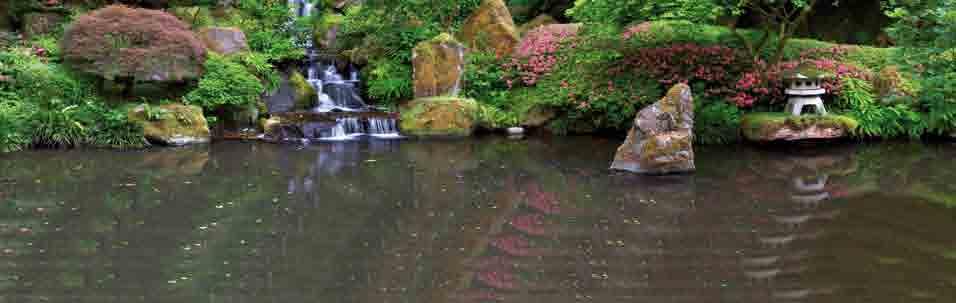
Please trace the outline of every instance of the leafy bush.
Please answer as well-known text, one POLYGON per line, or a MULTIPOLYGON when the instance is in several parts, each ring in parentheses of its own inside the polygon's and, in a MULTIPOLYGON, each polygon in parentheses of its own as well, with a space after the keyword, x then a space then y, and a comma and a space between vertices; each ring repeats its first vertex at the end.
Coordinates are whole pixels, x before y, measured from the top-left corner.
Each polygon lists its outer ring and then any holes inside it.
POLYGON ((164 80, 179 80, 199 77, 202 72, 202 65, 206 57, 206 50, 187 25, 174 16, 158 10, 136 9, 117 5, 113 5, 89 13, 78 18, 67 30, 62 41, 65 61, 77 69, 109 79, 118 79, 147 81, 164 80))
POLYGON ((726 102, 714 101, 709 102, 704 98, 697 98, 695 108, 695 142, 702 144, 725 144, 737 142, 740 138, 739 130, 742 113, 739 108, 726 102))
POLYGON ((368 65, 363 72, 367 77, 366 82, 368 86, 368 95, 373 99, 378 100, 380 104, 389 106, 396 105, 401 101, 411 99, 414 95, 413 89, 412 70, 410 65, 406 64, 400 64, 391 60, 383 59, 368 65))
POLYGON ((467 97, 474 99, 481 103, 493 106, 499 109, 506 109, 510 108, 512 99, 508 97, 508 91, 509 87, 505 81, 506 73, 502 68, 502 60, 497 57, 493 52, 476 52, 467 52, 462 85, 462 94, 467 97))
POLYGON ((719 7, 715 1, 685 0, 661 1, 633 0, 576 0, 573 8, 566 13, 577 21, 589 23, 609 23, 619 25, 624 25, 640 21, 676 19, 700 22, 710 22, 716 18, 719 7))
POLYGON ((29 128, 26 122, 29 117, 33 115, 33 108, 30 108, 28 104, 24 103, 14 94, 6 92, 0 92, 0 153, 16 151, 23 149, 31 143, 31 138, 29 134, 29 128))
POLYGON ((875 137, 888 138, 903 136, 917 138, 921 136, 925 128, 920 114, 912 109, 908 105, 900 104, 889 106, 879 105, 872 92, 874 87, 868 82, 861 79, 845 76, 842 80, 842 90, 839 97, 841 107, 848 109, 847 114, 858 121, 859 125, 854 131, 855 136, 865 138, 871 138, 875 137))
POLYGON ((205 65, 206 73, 200 80, 198 86, 183 98, 188 103, 201 106, 208 111, 216 111, 221 109, 242 107, 256 104, 265 88, 259 80, 242 65, 219 55, 211 54, 205 65))

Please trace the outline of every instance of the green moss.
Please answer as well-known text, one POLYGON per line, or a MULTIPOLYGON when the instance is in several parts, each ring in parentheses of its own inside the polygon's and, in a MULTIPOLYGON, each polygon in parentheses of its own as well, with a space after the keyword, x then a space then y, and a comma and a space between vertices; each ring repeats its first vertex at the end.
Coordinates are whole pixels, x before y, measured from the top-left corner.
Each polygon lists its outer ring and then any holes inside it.
POLYGON ((812 127, 835 128, 842 128, 849 131, 857 128, 860 124, 854 119, 846 116, 836 115, 811 115, 795 116, 785 113, 753 113, 745 115, 741 121, 741 128, 746 138, 764 138, 776 131, 783 128, 789 128, 798 131, 804 130, 812 127))
POLYGON ((307 109, 315 106, 317 92, 302 74, 298 72, 293 72, 289 78, 289 84, 293 89, 297 109, 307 109))
POLYGON ((478 104, 475 100, 451 97, 430 97, 415 100, 405 106, 400 115, 400 127, 403 133, 413 136, 426 137, 456 137, 469 136, 478 124, 477 120, 478 104))

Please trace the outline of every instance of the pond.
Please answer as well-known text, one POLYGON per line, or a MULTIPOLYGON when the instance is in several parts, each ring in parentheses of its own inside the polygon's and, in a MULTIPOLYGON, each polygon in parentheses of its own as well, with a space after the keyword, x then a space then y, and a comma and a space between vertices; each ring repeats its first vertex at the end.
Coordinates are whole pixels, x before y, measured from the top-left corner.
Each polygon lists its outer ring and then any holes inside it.
POLYGON ((698 148, 697 174, 655 178, 608 174, 607 169, 619 139, 543 137, 517 141, 494 138, 447 141, 371 141, 292 146, 229 142, 200 147, 121 152, 93 150, 20 152, 0 157, 0 302, 696 302, 956 302, 956 145, 901 143, 799 147, 772 150, 741 146, 698 148))

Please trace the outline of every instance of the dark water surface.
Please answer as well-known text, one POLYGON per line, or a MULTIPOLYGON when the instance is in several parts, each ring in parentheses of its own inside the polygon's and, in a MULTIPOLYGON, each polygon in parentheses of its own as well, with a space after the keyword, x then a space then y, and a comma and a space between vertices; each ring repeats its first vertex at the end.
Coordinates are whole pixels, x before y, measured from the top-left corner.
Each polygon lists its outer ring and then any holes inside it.
POLYGON ((886 144, 777 151, 740 147, 698 148, 698 174, 657 179, 609 175, 606 170, 618 141, 592 138, 545 138, 520 141, 481 139, 462 141, 381 141, 316 145, 304 147, 225 142, 203 147, 126 152, 104 151, 39 151, 0 155, 0 302, 410 302, 705 302, 956 302, 956 149, 956 145, 886 144))

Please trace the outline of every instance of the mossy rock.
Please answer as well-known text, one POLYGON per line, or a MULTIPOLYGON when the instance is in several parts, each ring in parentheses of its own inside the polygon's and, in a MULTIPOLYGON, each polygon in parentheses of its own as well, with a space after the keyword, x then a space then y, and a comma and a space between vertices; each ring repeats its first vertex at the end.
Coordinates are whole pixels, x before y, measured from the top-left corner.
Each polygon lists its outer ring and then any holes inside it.
POLYGON ((477 126, 478 103, 471 99, 448 97, 432 97, 417 99, 404 106, 400 116, 400 128, 404 134, 419 137, 461 137, 470 136, 477 126))
POLYGON ((295 102, 295 109, 307 109, 315 107, 317 96, 317 91, 300 72, 292 72, 289 78, 289 82, 290 86, 293 90, 293 95, 295 102))
POLYGON ((143 128, 145 137, 151 142, 163 145, 174 146, 208 143, 211 137, 207 122, 200 107, 180 104, 165 104, 167 105, 151 106, 148 111, 145 105, 136 106, 128 111, 128 117, 130 121, 140 124, 143 128), (152 112, 154 117, 148 117, 147 111, 152 112))
POLYGON ((492 50, 498 55, 503 57, 511 54, 520 41, 518 32, 511 14, 507 6, 503 0, 484 0, 481 5, 477 8, 467 20, 463 26, 459 36, 461 40, 474 49, 485 50, 492 50))
POLYGON ((533 19, 526 23, 521 25, 518 30, 522 36, 529 31, 537 28, 543 26, 555 24, 559 23, 558 20, 547 14, 541 14, 533 19))
POLYGON ((839 115, 812 115, 794 116, 784 113, 753 113, 743 116, 741 123, 742 133, 747 140, 758 142, 789 141, 835 139, 846 137, 860 125, 856 120, 850 117, 839 115))
POLYGON ((465 63, 464 55, 465 51, 464 46, 447 33, 442 33, 432 39, 418 43, 413 50, 412 62, 413 66, 414 91, 417 98, 422 98, 438 96, 457 96, 460 91, 465 63))

